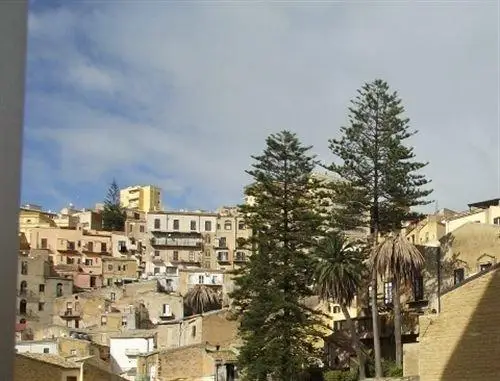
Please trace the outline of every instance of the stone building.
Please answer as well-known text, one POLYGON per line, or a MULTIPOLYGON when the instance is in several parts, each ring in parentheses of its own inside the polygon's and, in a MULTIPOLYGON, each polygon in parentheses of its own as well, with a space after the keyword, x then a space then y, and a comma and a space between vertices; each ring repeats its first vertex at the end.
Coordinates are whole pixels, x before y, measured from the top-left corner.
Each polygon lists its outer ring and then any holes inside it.
POLYGON ((56 298, 65 295, 71 295, 73 291, 73 280, 60 277, 53 271, 51 263, 49 262, 47 250, 34 249, 30 250, 20 251, 18 258, 18 270, 17 279, 18 287, 16 291, 17 295, 17 307, 16 320, 20 323, 33 323, 46 324, 50 322, 52 318, 53 303, 56 298))

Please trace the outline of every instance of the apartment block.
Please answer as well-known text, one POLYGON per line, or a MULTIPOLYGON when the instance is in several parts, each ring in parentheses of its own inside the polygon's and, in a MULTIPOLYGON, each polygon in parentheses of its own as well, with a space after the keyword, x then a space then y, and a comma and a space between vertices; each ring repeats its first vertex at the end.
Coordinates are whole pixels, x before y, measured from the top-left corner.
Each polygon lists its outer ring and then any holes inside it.
POLYGON ((22 324, 46 324, 50 322, 52 318, 52 305, 56 297, 67 295, 71 295, 73 291, 73 280, 60 277, 54 272, 48 258, 48 254, 46 250, 34 250, 20 251, 18 258, 18 269, 17 278, 18 286, 16 291, 17 299, 16 321, 22 324))
POLYGON ((102 257, 102 273, 104 285, 109 286, 134 282, 139 278, 139 269, 137 261, 135 258, 102 257))
POLYGON ((217 224, 217 228, 213 245, 215 251, 215 255, 213 267, 223 270, 233 269, 245 263, 248 259, 251 253, 248 244, 244 244, 245 240, 251 237, 251 230, 246 226, 243 218, 236 207, 224 207, 218 210, 217 224))
POLYGON ((500 225, 500 197, 495 199, 487 200, 468 204, 469 210, 455 215, 448 219, 446 223, 446 233, 450 233, 457 229, 461 226, 469 222, 494 225, 500 225))
POLYGON ((57 218, 57 214, 49 211, 43 211, 41 207, 37 205, 27 204, 20 208, 19 219, 19 232, 25 233, 28 229, 35 228, 41 228, 58 227, 54 220, 57 218))
POLYGON ((210 213, 199 211, 190 212, 182 211, 177 212, 171 212, 149 213, 147 216, 147 229, 150 233, 151 239, 150 238, 151 251, 146 259, 146 271, 147 275, 158 275, 170 271, 174 268, 186 268, 201 267, 205 261, 204 246, 205 236, 214 234, 216 230, 217 216, 215 213, 210 213))
POLYGON ((123 208, 132 209, 144 212, 152 212, 161 210, 161 188, 151 185, 138 185, 129 187, 120 190, 120 202, 123 208))
POLYGON ((61 276, 73 278, 75 287, 82 289, 88 289, 97 288, 102 286, 102 257, 111 257, 111 233, 105 232, 91 231, 83 230, 80 224, 73 228, 35 228, 29 229, 26 233, 27 240, 32 248, 47 250, 49 254, 49 260, 54 264, 54 268, 61 276))

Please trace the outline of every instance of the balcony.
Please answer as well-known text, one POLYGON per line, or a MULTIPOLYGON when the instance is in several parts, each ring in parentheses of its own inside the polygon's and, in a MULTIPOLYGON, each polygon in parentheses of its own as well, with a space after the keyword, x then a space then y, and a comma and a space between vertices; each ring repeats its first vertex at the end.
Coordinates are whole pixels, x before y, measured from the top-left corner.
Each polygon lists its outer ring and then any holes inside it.
POLYGON ((227 251, 218 251, 217 254, 217 258, 218 262, 225 263, 229 263, 229 252, 227 251))
POLYGON ((64 319, 80 319, 82 315, 82 314, 81 310, 77 309, 64 309, 60 311, 59 316, 64 319))
POLYGON ((243 263, 248 261, 247 257, 245 252, 237 251, 234 260, 234 262, 243 263))
POLYGON ((151 246, 177 247, 181 247, 200 248, 202 245, 202 240, 199 238, 166 238, 163 237, 159 238, 151 238, 151 246))

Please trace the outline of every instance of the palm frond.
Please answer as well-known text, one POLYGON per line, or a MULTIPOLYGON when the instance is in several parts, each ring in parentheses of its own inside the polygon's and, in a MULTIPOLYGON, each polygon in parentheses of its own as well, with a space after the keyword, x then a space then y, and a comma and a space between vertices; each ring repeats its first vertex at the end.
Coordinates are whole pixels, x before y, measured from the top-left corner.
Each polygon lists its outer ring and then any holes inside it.
POLYGON ((401 234, 390 236, 378 245, 372 257, 373 264, 377 269, 379 273, 392 277, 397 277, 402 280, 407 281, 412 281, 424 265, 425 261, 420 251, 401 234))

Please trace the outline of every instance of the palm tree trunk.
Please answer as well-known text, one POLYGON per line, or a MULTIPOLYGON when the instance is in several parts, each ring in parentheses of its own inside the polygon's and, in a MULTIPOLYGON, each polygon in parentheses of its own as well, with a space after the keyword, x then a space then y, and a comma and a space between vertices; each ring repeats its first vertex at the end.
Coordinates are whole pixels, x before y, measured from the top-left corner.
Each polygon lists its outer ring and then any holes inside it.
POLYGON ((366 377, 365 366, 365 358, 355 325, 353 321, 350 316, 349 312, 346 306, 342 304, 341 308, 346 320, 351 335, 352 345, 356 353, 357 359, 358 359, 359 379, 363 381, 366 377))
POLYGON ((402 354, 401 331, 402 333, 401 324, 402 326, 401 317, 401 312, 400 289, 400 281, 399 276, 396 276, 394 280, 394 295, 393 299, 394 307, 394 333, 395 345, 396 365, 402 368, 402 354))
POLYGON ((381 351, 379 331, 379 321, 377 299, 377 272, 374 266, 372 270, 371 278, 371 282, 372 292, 370 296, 371 300, 372 318, 373 333, 373 337, 375 364, 375 378, 382 378, 381 355, 381 351))

